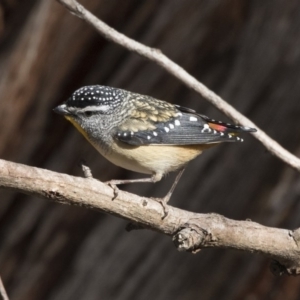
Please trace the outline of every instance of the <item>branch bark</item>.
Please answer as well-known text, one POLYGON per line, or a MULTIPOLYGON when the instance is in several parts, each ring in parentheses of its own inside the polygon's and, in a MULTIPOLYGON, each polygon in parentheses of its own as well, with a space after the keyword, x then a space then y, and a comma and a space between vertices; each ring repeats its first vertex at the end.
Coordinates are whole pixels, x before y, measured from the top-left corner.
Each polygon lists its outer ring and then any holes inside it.
POLYGON ((226 115, 236 122, 244 126, 253 127, 257 128, 259 130, 254 135, 265 147, 270 152, 284 162, 298 171, 300 171, 300 159, 288 151, 269 136, 255 124, 239 112, 233 107, 196 79, 162 53, 159 49, 150 48, 120 33, 107 25, 87 10, 75 0, 56 0, 63 5, 74 15, 84 20, 95 28, 102 36, 111 41, 156 63, 168 72, 177 78, 189 87, 194 90, 211 103, 226 115))
POLYGON ((96 179, 76 177, 5 161, 0 159, 0 187, 51 200, 58 203, 81 206, 121 217, 135 224, 139 227, 148 228, 172 237, 174 243, 179 251, 189 251, 195 253, 202 249, 215 247, 233 249, 264 254, 274 260, 271 266, 273 273, 279 275, 286 274, 295 275, 300 273, 300 228, 295 231, 266 227, 252 221, 235 221, 216 214, 197 214, 168 206, 169 215, 162 220, 164 212, 161 204, 150 198, 141 197, 120 190, 116 198, 112 188, 96 179))

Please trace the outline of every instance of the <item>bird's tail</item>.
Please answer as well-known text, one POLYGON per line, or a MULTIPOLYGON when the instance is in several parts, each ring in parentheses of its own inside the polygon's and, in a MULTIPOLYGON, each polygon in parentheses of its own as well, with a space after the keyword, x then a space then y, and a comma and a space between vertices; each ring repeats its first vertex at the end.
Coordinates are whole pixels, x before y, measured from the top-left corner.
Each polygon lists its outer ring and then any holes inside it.
POLYGON ((258 131, 254 128, 237 125, 223 122, 208 118, 207 116, 201 115, 200 115, 208 124, 211 128, 216 130, 220 132, 235 134, 241 133, 244 132, 255 132, 258 131))

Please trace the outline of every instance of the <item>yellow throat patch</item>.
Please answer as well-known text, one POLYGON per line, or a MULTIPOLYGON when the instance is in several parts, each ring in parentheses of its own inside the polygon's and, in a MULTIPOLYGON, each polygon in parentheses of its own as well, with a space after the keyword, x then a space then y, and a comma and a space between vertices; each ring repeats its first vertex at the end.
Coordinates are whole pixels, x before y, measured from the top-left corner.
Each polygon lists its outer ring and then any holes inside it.
POLYGON ((73 118, 69 116, 65 116, 66 119, 71 122, 78 131, 88 140, 89 140, 87 135, 86 133, 82 128, 73 118))

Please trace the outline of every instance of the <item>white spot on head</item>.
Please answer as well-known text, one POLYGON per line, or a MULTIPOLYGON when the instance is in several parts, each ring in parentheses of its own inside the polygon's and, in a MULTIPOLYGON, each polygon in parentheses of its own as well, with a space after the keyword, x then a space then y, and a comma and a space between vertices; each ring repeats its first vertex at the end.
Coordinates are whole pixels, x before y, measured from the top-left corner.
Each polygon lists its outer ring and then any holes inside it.
POLYGON ((167 132, 169 132, 169 128, 168 127, 164 127, 164 130, 167 132))
POLYGON ((175 122, 174 122, 176 126, 180 126, 181 125, 179 120, 175 120, 175 122))
POLYGON ((199 120, 195 117, 191 116, 190 119, 190 121, 197 121, 199 120))

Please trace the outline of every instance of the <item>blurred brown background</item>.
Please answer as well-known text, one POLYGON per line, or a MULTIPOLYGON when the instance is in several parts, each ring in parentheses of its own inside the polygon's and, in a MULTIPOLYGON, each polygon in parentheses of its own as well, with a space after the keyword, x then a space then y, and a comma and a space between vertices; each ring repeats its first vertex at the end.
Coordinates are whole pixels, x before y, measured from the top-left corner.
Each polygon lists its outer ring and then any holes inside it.
MULTIPOLYGON (((0 272, 11 299, 39 300, 154 299, 247 299, 300 299, 300 279, 292 277, 275 278, 269 271, 269 260, 260 256, 226 250, 205 250, 196 255, 177 252, 169 238, 150 231, 143 230, 127 233, 124 229, 127 223, 120 219, 82 208, 65 206, 2 190, 0 194, 0 272)), ((154 64, 107 41, 96 33, 93 28, 71 14, 54 0, 1 0, 0 6, 0 158, 74 175, 82 176, 78 163, 83 157, 93 170, 94 176, 102 180, 125 178, 137 178, 141 176, 116 167, 103 159, 66 120, 52 113, 52 108, 65 100, 76 89, 84 85, 98 84, 114 86, 149 95, 195 109, 204 114, 223 120, 228 119, 195 93, 154 64)), ((82 4, 114 28, 143 43, 158 48, 255 122, 269 134, 293 153, 300 155, 300 84, 300 2, 296 0, 283 1, 239 0, 143 0, 82 0, 82 4)), ((226 144, 210 150, 189 165, 171 201, 171 205, 196 212, 214 212, 239 220, 248 218, 266 225, 293 229, 300 226, 300 176, 268 152, 250 135, 243 144, 226 144)), ((121 187, 129 191, 147 196, 163 196, 174 178, 173 174, 157 184, 138 184, 121 187)))

